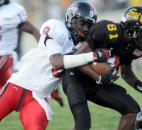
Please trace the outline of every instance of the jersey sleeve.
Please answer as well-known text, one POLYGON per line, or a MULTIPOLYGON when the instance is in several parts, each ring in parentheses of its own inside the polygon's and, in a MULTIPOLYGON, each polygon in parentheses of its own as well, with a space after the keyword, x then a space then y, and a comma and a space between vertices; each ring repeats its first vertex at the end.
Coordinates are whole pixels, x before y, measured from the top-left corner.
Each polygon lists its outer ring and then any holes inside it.
POLYGON ((25 22, 27 19, 27 15, 26 11, 24 7, 19 5, 19 13, 18 14, 21 21, 21 22, 25 22))
POLYGON ((65 24, 61 21, 53 19, 51 19, 47 21, 41 26, 40 33, 40 34, 46 38, 47 37, 49 37, 57 41, 62 44, 63 42, 64 44, 64 40, 66 35, 64 35, 66 31, 65 24))
POLYGON ((71 44, 69 43, 68 42, 69 38, 67 29, 66 30, 65 24, 61 21, 53 19, 49 19, 51 20, 46 21, 41 27, 40 31, 41 37, 40 36, 39 46, 48 46, 46 41, 48 40, 46 39, 54 39, 54 40, 58 45, 59 46, 63 48, 67 45, 67 42, 69 46, 71 44))
POLYGON ((9 6, 9 8, 8 15, 5 16, 3 20, 3 25, 7 28, 14 28, 19 26, 19 25, 27 20, 27 14, 23 6, 20 5, 16 3, 11 3, 9 6))
POLYGON ((48 50, 48 55, 49 57, 54 54, 63 54, 63 50, 60 44, 53 39, 48 39, 46 42, 47 52, 48 50))

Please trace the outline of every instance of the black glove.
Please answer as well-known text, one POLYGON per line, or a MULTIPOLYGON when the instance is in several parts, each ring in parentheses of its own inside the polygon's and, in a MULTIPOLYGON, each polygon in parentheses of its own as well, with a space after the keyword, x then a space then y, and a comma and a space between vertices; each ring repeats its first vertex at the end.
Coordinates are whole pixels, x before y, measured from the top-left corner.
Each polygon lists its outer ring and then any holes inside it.
POLYGON ((110 50, 106 49, 96 49, 94 52, 94 57, 98 58, 95 60, 98 62, 105 62, 109 59, 107 58, 110 58, 111 54, 110 50))
POLYGON ((134 88, 138 91, 142 93, 142 82, 139 80, 137 80, 134 84, 134 88))
POLYGON ((114 69, 112 69, 108 72, 100 76, 99 80, 95 82, 98 84, 108 84, 118 79, 120 77, 116 75, 118 74, 117 73, 116 69, 112 68, 114 69))

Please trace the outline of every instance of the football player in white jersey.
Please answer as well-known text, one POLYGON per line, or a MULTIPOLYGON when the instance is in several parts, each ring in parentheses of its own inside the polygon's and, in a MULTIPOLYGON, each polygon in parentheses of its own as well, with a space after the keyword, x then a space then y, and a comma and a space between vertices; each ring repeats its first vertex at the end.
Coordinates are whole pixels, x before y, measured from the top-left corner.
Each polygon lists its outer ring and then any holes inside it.
MULTIPOLYGON (((24 8, 20 5, 16 3, 10 3, 10 1, 8 0, 0 0, 0 39, 0 88, 3 86, 10 77, 12 73, 11 69, 12 65, 14 65, 13 61, 13 57, 17 54, 13 51, 17 48, 18 44, 18 39, 19 31, 23 31, 29 33, 33 35, 37 41, 39 41, 40 35, 39 31, 32 25, 27 20, 27 14, 24 8), (12 56, 12 53, 13 54, 15 55, 12 56)), ((60 106, 63 106, 63 101, 61 97, 57 91, 56 90, 51 94, 52 98, 58 102, 60 106)))
MULTIPOLYGON (((42 26, 40 30, 40 34, 41 34, 39 42, 38 47, 32 49, 21 58, 21 66, 18 72, 14 73, 3 88, 0 94, 0 120, 1 120, 14 110, 18 111, 20 115, 20 119, 25 130, 45 130, 47 126, 48 122, 51 118, 51 110, 46 97, 50 97, 50 93, 55 89, 57 85, 61 80, 62 74, 64 69, 68 69, 84 65, 94 61, 106 61, 109 56, 110 56, 108 51, 99 51, 84 53, 73 55, 68 54, 73 52, 75 48, 75 43, 77 44, 80 40, 84 40, 87 34, 87 31, 92 24, 96 22, 96 18, 97 16, 95 8, 93 5, 87 2, 79 1, 81 2, 75 2, 72 4, 78 6, 78 3, 82 3, 86 9, 86 13, 80 11, 83 9, 79 7, 79 10, 76 10, 78 15, 79 16, 74 18, 74 25, 77 29, 68 28, 71 26, 67 22, 69 20, 67 16, 66 19, 66 24, 63 22, 55 19, 51 19, 45 22, 42 26), (67 30, 70 29, 71 31, 67 30)), ((83 43, 80 48, 78 52, 82 52, 81 51, 83 43)), ((97 82, 100 77, 96 77, 97 82)), ((93 76, 95 76, 95 71, 93 76)))
POLYGON ((25 9, 20 5, 16 3, 12 3, 8 0, 0 0, 0 88, 3 86, 10 77, 12 73, 11 70, 12 65, 13 63, 13 59, 12 54, 13 54, 16 47, 17 47, 18 41, 18 30, 20 30, 29 33, 33 35, 38 42, 39 40, 40 35, 38 31, 32 24, 27 21, 27 15, 25 9))

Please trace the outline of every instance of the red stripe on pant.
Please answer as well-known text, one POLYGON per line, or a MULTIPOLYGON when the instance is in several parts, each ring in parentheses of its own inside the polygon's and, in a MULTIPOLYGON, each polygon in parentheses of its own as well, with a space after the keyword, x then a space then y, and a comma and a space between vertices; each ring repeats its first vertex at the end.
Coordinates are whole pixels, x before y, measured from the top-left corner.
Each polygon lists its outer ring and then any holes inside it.
MULTIPOLYGON (((11 76, 12 74, 11 67, 13 63, 13 59, 12 56, 8 55, 9 56, 3 56, 5 57, 5 61, 1 60, 0 61, 2 62, 6 62, 5 63, 0 63, 2 65, 3 64, 3 66, 1 66, 0 71, 0 88, 5 85, 7 81, 11 76)), ((0 57, 0 59, 3 58, 1 57, 0 57)))
MULTIPOLYGON (((46 130, 46 128, 48 124, 48 122, 45 111, 44 110, 40 105, 32 96, 32 92, 27 90, 23 99, 21 103, 21 105, 19 109, 20 119, 22 124, 24 128, 24 130, 46 130)), ((11 83, 9 83, 6 89, 0 97, 0 120, 1 120, 16 109, 17 106, 21 97, 23 90, 23 88, 11 83)))

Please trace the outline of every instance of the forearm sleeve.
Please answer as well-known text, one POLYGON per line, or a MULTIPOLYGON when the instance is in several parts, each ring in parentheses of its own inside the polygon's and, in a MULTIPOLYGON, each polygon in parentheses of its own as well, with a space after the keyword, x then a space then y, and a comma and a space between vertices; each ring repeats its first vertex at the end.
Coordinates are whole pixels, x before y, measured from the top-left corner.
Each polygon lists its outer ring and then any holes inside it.
POLYGON ((76 55, 64 55, 63 60, 64 64, 64 68, 67 69, 76 67, 84 65, 94 61, 94 59, 93 52, 89 52, 91 53, 84 53, 76 55))

